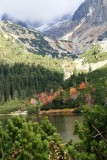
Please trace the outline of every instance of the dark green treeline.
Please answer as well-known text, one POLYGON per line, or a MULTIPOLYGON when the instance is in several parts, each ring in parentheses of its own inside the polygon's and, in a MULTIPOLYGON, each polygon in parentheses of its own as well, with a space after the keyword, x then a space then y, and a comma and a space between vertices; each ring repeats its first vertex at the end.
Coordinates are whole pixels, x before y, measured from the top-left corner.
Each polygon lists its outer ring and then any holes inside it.
POLYGON ((12 99, 23 98, 32 96, 35 92, 40 92, 45 91, 49 92, 51 89, 55 90, 60 86, 62 86, 63 82, 63 73, 60 73, 56 71, 51 71, 39 65, 37 66, 33 65, 26 65, 22 63, 21 64, 15 63, 15 64, 10 66, 7 64, 1 64, 0 67, 0 104, 2 104, 7 101, 12 99))

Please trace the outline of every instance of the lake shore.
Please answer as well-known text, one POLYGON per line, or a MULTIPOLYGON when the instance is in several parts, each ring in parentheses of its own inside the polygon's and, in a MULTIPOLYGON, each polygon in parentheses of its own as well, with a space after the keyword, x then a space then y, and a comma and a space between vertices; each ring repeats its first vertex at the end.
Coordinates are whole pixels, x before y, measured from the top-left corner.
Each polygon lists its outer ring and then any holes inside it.
POLYGON ((0 116, 7 115, 17 116, 20 115, 27 115, 27 111, 20 112, 18 111, 14 111, 16 112, 12 112, 8 114, 0 114, 0 116))
MULTIPOLYGON (((43 115, 47 115, 58 114, 68 114, 79 113, 79 112, 78 108, 74 108, 70 109, 53 109, 41 111, 40 112, 39 114, 43 115)), ((0 116, 5 115, 10 115, 14 116, 23 115, 27 115, 28 114, 27 111, 14 111, 16 112, 12 112, 8 114, 0 114, 0 116)))
POLYGON ((79 109, 77 112, 77 108, 74 108, 70 109, 51 109, 46 111, 45 109, 45 111, 41 111, 41 114, 45 115, 58 114, 68 114, 79 113, 79 109))

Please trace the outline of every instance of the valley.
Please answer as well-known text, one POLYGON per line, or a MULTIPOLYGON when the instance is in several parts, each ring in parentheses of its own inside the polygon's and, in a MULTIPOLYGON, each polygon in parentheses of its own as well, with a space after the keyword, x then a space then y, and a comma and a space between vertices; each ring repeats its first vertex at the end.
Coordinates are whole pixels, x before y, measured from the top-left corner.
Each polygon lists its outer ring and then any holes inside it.
POLYGON ((0 159, 5 160, 25 160, 23 159, 32 160, 107 160, 107 94, 107 0, 84 0, 73 14, 69 13, 53 19, 49 21, 35 20, 30 21, 29 19, 19 19, 7 13, 1 14, 0 27, 0 119, 4 124, 0 123, 0 159), (72 135, 74 131, 76 137, 72 135), (76 120, 74 124, 74 119, 76 120))
MULTIPOLYGON (((25 105, 24 110, 26 111, 26 105, 28 105, 28 113, 36 112, 36 107, 33 111, 30 103, 30 99, 33 99, 35 105, 40 99, 40 106, 44 110, 46 104, 46 110, 55 108, 56 109, 74 107, 82 106, 76 101, 80 95, 78 87, 81 83, 87 81, 84 79, 88 79, 88 75, 92 72, 94 75, 94 71, 102 69, 102 67, 107 65, 107 53, 102 50, 100 44, 96 44, 89 50, 83 54, 82 54, 77 58, 72 55, 72 58, 66 55, 65 57, 58 57, 52 56, 52 52, 49 53, 50 55, 47 54, 45 55, 41 53, 44 52, 44 48, 39 47, 42 51, 39 55, 39 49, 36 54, 35 46, 32 44, 30 44, 32 39, 36 40, 39 39, 41 41, 40 35, 43 39, 43 36, 41 32, 31 30, 21 26, 14 24, 10 22, 1 21, 0 40, 1 44, 0 49, 0 66, 1 64, 0 71, 1 76, 0 85, 1 91, 0 93, 1 113, 10 113, 16 110, 20 110, 22 105, 22 111, 24 104, 25 105), (70 99, 70 87, 76 87, 79 92, 75 91, 74 97, 70 99), (19 100, 19 107, 14 107, 15 100, 19 100), (12 106, 8 110, 4 107, 6 102, 8 106, 12 106), (30 45, 33 46, 35 51, 31 52, 32 51, 30 45), (26 44, 22 39, 27 38, 26 44), (36 36, 38 37, 37 39, 33 38, 36 36), (11 100, 14 102, 11 105, 11 100), (26 46, 27 42, 29 45, 26 46), (43 100, 41 99, 43 95, 43 100), (25 100, 25 104, 23 102, 25 100), (55 105, 54 103, 55 100, 55 105)), ((43 45, 45 40, 50 41, 49 45, 51 46, 56 42, 47 38, 44 38, 43 45)), ((88 83, 90 84, 93 83, 93 79, 91 78, 88 83)), ((105 81, 104 74, 101 79, 105 81)), ((95 85, 100 82, 99 78, 96 83, 95 85)), ((61 54, 61 50, 57 53, 61 54)), ((104 84, 106 87, 106 82, 104 84)), ((105 101, 103 98, 103 103, 105 101)), ((106 75, 106 69, 105 72, 106 75)))

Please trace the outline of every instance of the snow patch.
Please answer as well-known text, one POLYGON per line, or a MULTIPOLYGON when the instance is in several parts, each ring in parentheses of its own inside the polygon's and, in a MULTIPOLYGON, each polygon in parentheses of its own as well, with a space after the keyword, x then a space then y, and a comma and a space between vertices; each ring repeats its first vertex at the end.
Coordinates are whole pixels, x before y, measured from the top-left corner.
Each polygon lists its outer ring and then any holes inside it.
POLYGON ((60 18, 58 21, 54 20, 47 23, 48 24, 43 24, 42 26, 35 28, 37 30, 43 32, 47 31, 51 29, 59 27, 64 23, 70 19, 71 18, 64 20, 61 21, 60 18))
POLYGON ((92 17, 93 11, 94 13, 95 8, 91 7, 89 9, 89 13, 87 14, 87 18, 88 16, 92 17))
POLYGON ((41 32, 43 32, 50 29, 51 28, 47 25, 49 24, 45 24, 37 28, 35 28, 35 29, 41 32))

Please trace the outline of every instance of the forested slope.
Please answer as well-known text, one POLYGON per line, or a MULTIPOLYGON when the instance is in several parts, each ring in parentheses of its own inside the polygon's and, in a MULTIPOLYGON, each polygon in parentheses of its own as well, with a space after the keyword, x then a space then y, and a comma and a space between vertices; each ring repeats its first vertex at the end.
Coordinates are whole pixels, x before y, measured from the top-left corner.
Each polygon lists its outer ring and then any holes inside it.
POLYGON ((15 42, 15 40, 10 37, 8 37, 1 32, 0 33, 0 103, 3 103, 8 100, 11 99, 19 97, 24 97, 32 95, 35 91, 40 92, 46 90, 46 91, 50 91, 50 89, 54 89, 58 88, 58 86, 62 85, 63 81, 63 71, 61 65, 61 60, 53 59, 49 57, 44 57, 36 55, 33 54, 26 51, 24 47, 20 44, 15 42))

